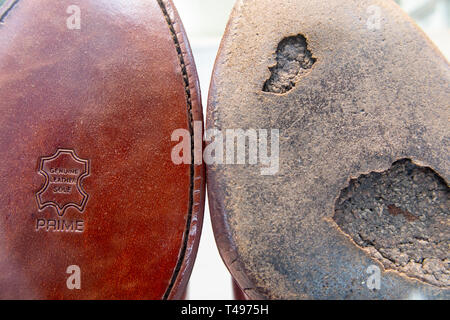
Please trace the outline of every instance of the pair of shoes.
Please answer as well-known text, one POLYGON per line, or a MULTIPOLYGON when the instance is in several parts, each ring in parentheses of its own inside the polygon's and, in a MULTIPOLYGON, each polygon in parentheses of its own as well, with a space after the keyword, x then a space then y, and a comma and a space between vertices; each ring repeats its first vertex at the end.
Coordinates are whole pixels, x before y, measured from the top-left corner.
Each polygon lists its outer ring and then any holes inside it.
POLYGON ((170 0, 151 0, 138 2, 86 0, 75 6, 49 1, 4 1, 0 8, 0 161, 0 299, 182 299, 197 252, 202 223, 206 177, 214 232, 222 257, 246 299, 362 299, 449 298, 449 157, 449 63, 415 25, 393 2, 380 0, 302 1, 238 0, 218 54, 209 95, 204 149, 201 141, 202 110, 195 66, 184 29, 170 0))

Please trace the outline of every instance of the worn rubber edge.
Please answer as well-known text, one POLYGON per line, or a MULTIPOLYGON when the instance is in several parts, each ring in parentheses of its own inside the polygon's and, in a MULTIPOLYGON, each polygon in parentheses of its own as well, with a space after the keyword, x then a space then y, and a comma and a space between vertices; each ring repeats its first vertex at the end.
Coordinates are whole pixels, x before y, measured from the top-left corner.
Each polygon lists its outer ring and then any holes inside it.
MULTIPOLYGON (((250 300, 268 300, 269 294, 262 288, 256 288, 253 282, 248 275, 249 272, 239 258, 238 251, 229 231, 230 230, 225 211, 221 204, 223 201, 223 188, 218 184, 217 174, 214 170, 210 170, 211 166, 207 166, 207 178, 209 207, 215 241, 222 259, 226 267, 235 281, 235 283, 250 300)), ((223 53, 225 48, 230 42, 226 40, 236 31, 235 29, 239 20, 239 13, 242 5, 245 0, 237 0, 234 6, 229 19, 217 53, 212 74, 208 97, 207 110, 206 129, 210 129, 215 128, 215 119, 214 100, 217 93, 215 76, 219 66, 223 60, 223 53)))

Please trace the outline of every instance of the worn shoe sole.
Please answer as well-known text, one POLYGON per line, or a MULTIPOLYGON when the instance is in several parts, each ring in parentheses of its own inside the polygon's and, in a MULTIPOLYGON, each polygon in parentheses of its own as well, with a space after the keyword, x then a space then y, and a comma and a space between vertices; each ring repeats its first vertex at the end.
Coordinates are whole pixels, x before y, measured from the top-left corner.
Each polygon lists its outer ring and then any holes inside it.
POLYGON ((5 1, 1 7, 0 47, 0 199, 0 299, 178 299, 183 295, 193 266, 201 230, 204 194, 204 168, 200 165, 176 165, 171 160, 172 134, 177 129, 187 130, 192 136, 194 121, 202 121, 199 87, 194 63, 183 27, 171 1, 81 1, 78 6, 70 6, 62 1, 5 1))
POLYGON ((230 146, 237 150, 246 148, 246 164, 233 164, 234 153, 229 161, 212 161, 208 167, 209 198, 216 240, 222 256, 231 273, 248 297, 254 299, 376 299, 449 298, 450 275, 449 162, 450 72, 448 62, 415 24, 394 2, 377 0, 301 1, 239 0, 234 9, 216 61, 209 98, 207 129, 221 132, 229 142, 226 130, 241 128, 248 140, 232 140, 230 146), (263 142, 268 139, 268 153, 279 140, 279 168, 275 165, 272 171, 265 170, 270 163, 259 157, 257 164, 250 163, 251 148, 258 140, 259 156, 267 151, 263 142))

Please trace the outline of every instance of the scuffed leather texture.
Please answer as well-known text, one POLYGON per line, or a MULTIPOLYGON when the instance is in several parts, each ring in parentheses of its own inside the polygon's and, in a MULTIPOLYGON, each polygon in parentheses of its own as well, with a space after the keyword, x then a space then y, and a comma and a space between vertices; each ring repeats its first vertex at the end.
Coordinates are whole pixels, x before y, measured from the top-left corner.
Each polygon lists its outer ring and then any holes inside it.
MULTIPOLYGON (((67 27, 68 3, 64 1, 40 0, 21 0, 5 15, 0 29, 0 299, 177 299, 182 297, 195 259, 202 222, 204 194, 204 166, 176 165, 171 160, 171 150, 178 142, 171 142, 172 131, 184 128, 193 134, 193 121, 202 121, 199 88, 195 68, 185 34, 175 10, 169 1, 87 0, 76 1, 81 13, 81 28, 72 30, 67 27), (45 187, 45 175, 40 171, 44 158, 56 155, 58 150, 74 151, 78 159, 89 162, 89 174, 72 186, 83 190, 89 197, 83 210, 72 206, 61 212, 54 205, 39 209, 37 194, 45 187), (36 227, 44 220, 83 221, 81 232, 57 231, 47 225, 36 227), (81 289, 70 289, 67 282, 71 274, 66 272, 69 265, 81 268, 81 289)), ((58 165, 71 169, 67 163, 55 157, 46 170, 58 165)), ((47 172, 50 180, 57 177, 47 172)), ((63 201, 70 202, 70 193, 63 201)))
MULTIPOLYGON (((279 170, 272 176, 261 176, 262 161, 256 165, 225 165, 218 163, 208 164, 207 173, 209 202, 213 229, 222 258, 239 286, 250 299, 343 299, 354 300, 409 299, 419 297, 426 299, 449 299, 450 287, 431 285, 392 268, 385 267, 375 258, 379 249, 359 247, 334 221, 337 200, 353 179, 375 173, 387 172, 397 160, 409 159, 417 166, 434 169, 448 186, 450 171, 448 152, 450 107, 450 68, 448 62, 418 27, 393 1, 379 0, 290 0, 238 0, 221 44, 212 77, 207 116, 207 129, 223 132, 234 128, 279 130, 279 170), (380 269, 380 290, 369 287, 371 268, 380 269), (380 14, 379 28, 374 27, 370 11, 375 8, 380 14), (296 74, 289 85, 289 75, 294 69, 296 74), (305 42, 290 41, 303 37, 305 42)), ((374 215, 389 214, 387 207, 384 211, 367 210, 374 215)), ((380 225, 372 224, 372 230, 379 229, 380 225)), ((410 227, 409 221, 405 220, 404 228, 410 227)), ((395 247, 400 257, 402 247, 395 247)), ((403 227, 392 231, 401 232, 403 227)))

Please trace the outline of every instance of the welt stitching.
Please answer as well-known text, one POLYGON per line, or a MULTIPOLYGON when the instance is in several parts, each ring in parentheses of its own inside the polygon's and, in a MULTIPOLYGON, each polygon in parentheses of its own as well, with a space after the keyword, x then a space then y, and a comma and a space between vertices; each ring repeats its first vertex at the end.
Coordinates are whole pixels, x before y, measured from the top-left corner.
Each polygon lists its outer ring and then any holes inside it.
POLYGON ((176 48, 182 72, 185 92, 188 109, 189 127, 191 138, 191 157, 190 178, 189 207, 187 223, 184 238, 182 250, 170 283, 162 299, 167 300, 174 287, 182 267, 185 260, 193 214, 194 182, 195 169, 193 160, 194 158, 194 140, 192 95, 191 94, 189 79, 189 75, 187 71, 186 65, 183 54, 180 41, 179 40, 174 26, 175 22, 170 17, 165 4, 164 4, 163 0, 157 0, 158 3, 162 11, 167 23, 176 48))

